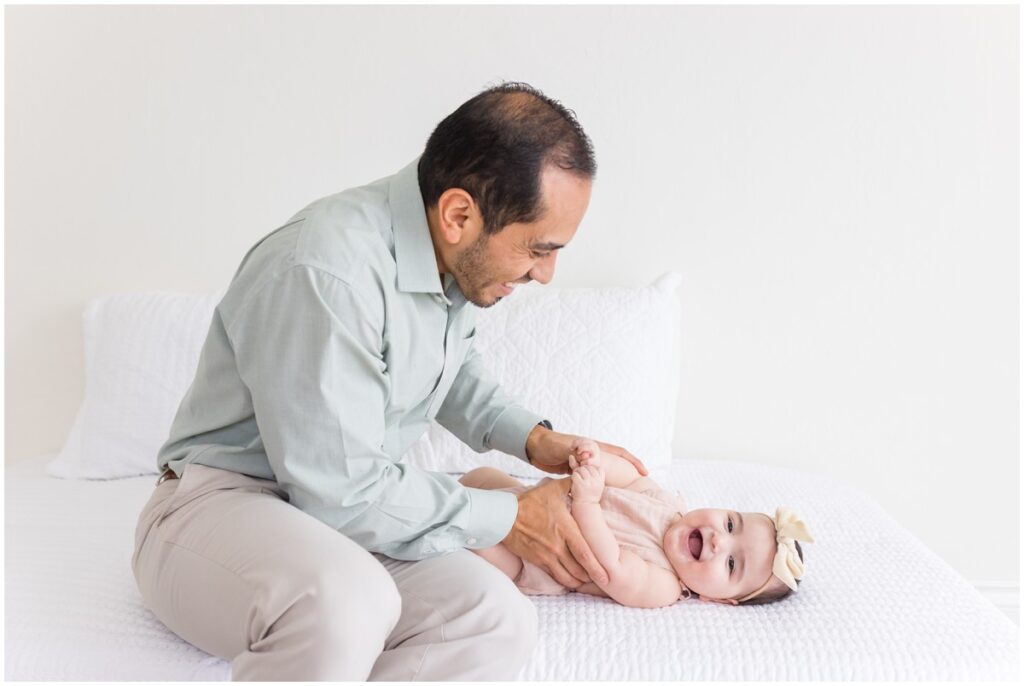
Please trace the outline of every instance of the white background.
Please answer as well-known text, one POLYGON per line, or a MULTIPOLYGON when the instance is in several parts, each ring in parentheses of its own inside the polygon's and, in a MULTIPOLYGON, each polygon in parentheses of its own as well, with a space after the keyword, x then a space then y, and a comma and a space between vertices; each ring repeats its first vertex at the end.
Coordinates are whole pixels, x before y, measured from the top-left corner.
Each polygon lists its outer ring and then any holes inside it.
POLYGON ((598 6, 540 7, 7 6, 6 17, 6 460, 60 450, 83 394, 82 309, 94 296, 138 290, 213 292, 225 286, 247 248, 313 199, 393 173, 419 154, 434 125, 466 99, 503 79, 527 81, 574 110, 596 146, 599 166, 591 207, 574 242, 563 251, 553 286, 643 285, 665 270, 682 272, 683 362, 675 444, 677 456, 764 462, 834 475, 872 494, 884 508, 986 593, 1015 597, 1019 574, 1019 176, 1018 9, 1014 7, 814 7, 598 6))

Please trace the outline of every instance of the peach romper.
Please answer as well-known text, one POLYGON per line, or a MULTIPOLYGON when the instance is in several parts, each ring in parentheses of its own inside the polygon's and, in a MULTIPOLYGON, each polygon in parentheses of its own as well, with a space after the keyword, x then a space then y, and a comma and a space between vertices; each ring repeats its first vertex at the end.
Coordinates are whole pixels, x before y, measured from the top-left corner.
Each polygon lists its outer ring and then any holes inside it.
MULTIPOLYGON (((663 489, 646 477, 642 477, 631 489, 605 487, 599 504, 609 527, 621 548, 630 551, 645 560, 675 573, 662 548, 664 534, 676 514, 686 512, 686 505, 681 497, 663 489)), ((540 567, 523 560, 523 569, 514 581, 525 595, 563 595, 571 590, 561 584, 540 567)), ((526 485, 499 489, 515 493, 527 490, 526 485)), ((565 496, 566 507, 571 508, 571 497, 565 496)), ((545 477, 540 483, 551 480, 545 477)))

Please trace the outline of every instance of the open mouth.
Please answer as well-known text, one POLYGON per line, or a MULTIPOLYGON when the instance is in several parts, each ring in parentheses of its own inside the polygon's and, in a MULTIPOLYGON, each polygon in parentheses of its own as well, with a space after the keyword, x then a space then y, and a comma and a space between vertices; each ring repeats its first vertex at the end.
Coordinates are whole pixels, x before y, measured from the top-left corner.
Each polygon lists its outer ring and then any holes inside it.
POLYGON ((695 560, 699 560, 703 545, 702 537, 698 529, 694 529, 690 534, 688 540, 689 551, 695 560))

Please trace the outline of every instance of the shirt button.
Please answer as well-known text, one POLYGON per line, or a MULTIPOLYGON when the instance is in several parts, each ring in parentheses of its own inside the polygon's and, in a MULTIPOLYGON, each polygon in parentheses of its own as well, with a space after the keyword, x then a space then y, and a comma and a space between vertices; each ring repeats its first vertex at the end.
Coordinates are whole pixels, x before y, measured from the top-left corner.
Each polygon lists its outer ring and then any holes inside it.
POLYGON ((478 539, 473 538, 469 538, 467 542, 469 545, 473 545, 476 544, 477 540, 478 539))

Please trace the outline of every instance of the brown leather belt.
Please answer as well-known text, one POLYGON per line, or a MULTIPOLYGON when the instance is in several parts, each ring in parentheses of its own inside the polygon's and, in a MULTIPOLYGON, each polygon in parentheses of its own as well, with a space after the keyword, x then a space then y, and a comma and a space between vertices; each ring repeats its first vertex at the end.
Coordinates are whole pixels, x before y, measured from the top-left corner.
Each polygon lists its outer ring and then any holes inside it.
POLYGON ((156 483, 156 485, 159 485, 165 481, 169 480, 178 479, 178 475, 172 470, 168 467, 165 467, 164 471, 161 474, 156 483))

